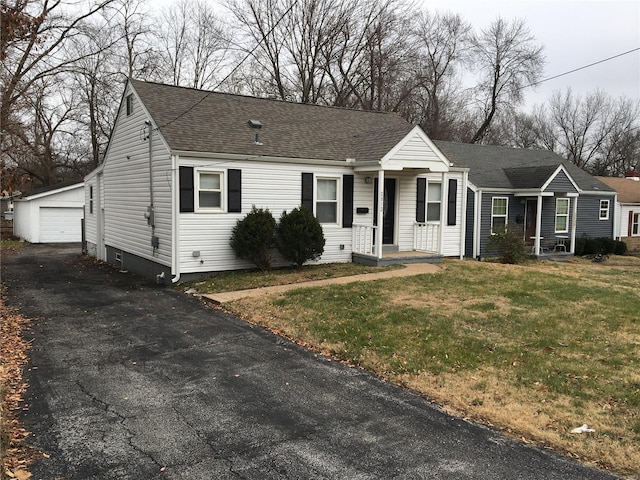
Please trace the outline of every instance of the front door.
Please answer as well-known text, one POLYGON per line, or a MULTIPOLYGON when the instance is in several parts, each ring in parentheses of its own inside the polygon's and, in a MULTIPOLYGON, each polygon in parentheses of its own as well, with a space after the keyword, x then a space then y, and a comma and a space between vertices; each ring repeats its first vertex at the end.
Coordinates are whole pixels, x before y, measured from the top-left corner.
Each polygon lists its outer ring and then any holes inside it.
MULTIPOLYGON (((384 185, 383 224, 383 245, 390 245, 394 244, 395 212, 396 186, 396 179, 390 178, 384 178, 384 185)), ((378 180, 376 177, 374 187, 374 225, 377 225, 378 211, 378 180)))
POLYGON ((537 199, 526 199, 525 226, 525 243, 528 245, 533 245, 534 241, 533 237, 537 236, 536 235, 536 229, 537 207, 537 199))

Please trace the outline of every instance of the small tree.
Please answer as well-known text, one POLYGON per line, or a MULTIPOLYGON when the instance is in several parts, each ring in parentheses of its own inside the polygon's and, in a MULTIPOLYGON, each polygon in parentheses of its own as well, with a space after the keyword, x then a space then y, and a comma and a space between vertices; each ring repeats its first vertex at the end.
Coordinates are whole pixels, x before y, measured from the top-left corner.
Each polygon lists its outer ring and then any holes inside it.
POLYGON ((284 258, 300 267, 307 261, 319 258, 324 251, 325 241, 321 225, 317 219, 310 210, 302 206, 291 211, 288 215, 285 210, 282 214, 277 230, 276 238, 277 248, 284 258))
POLYGON ((269 251, 274 245, 274 235, 277 223, 268 209, 257 209, 254 204, 251 211, 242 220, 238 220, 233 230, 230 241, 230 245, 237 257, 255 264, 260 270, 264 271, 269 269, 271 265, 271 256, 269 251))
POLYGON ((510 224, 508 224, 504 231, 499 233, 493 234, 489 239, 488 246, 488 250, 500 257, 501 263, 510 264, 519 264, 524 262, 528 257, 525 244, 522 237, 521 228, 510 224))

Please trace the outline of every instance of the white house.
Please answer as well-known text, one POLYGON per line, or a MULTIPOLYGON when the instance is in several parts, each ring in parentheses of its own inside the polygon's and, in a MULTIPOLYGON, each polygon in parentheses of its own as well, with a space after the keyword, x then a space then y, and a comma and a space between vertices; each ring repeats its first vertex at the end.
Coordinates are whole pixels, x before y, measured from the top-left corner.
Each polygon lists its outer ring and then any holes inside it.
POLYGON ((32 243, 49 243, 82 242, 82 230, 81 223, 83 218, 84 194, 84 183, 75 183, 77 184, 63 186, 57 185, 51 188, 41 190, 21 199, 14 200, 14 214, 13 221, 14 235, 32 243))
POLYGON ((596 177, 601 181, 606 184, 617 192, 616 206, 615 227, 615 238, 625 242, 630 251, 640 251, 640 172, 633 170, 626 173, 625 178, 613 177, 596 177))
POLYGON ((319 262, 344 262, 383 263, 388 255, 427 261, 447 256, 462 257, 465 234, 465 216, 468 169, 454 166, 422 131, 394 114, 290 103, 130 80, 126 87, 102 165, 85 178, 85 226, 88 251, 96 257, 167 283, 206 273, 253 267, 236 258, 228 243, 233 226, 255 206, 269 209, 277 220, 282 212, 304 205, 312 210, 321 223, 327 244, 319 262))

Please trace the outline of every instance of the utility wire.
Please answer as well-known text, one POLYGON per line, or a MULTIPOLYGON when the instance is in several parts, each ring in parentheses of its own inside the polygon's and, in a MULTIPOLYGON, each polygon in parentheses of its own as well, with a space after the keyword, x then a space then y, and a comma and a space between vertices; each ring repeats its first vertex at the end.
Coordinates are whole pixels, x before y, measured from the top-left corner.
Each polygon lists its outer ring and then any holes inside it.
POLYGON ((165 127, 173 123, 191 111, 201 103, 228 79, 258 48, 263 41, 268 37, 295 6, 298 0, 293 0, 293 1, 287 10, 281 15, 273 26, 269 30, 256 44, 253 49, 249 51, 235 67, 210 91, 199 100, 186 110, 173 119, 158 127, 159 128, 165 127))
POLYGON ((620 57, 640 50, 640 47, 637 47, 628 51, 606 58, 587 65, 582 66, 566 72, 543 79, 539 81, 523 86, 522 89, 530 87, 539 85, 548 81, 588 68, 611 60, 620 57))

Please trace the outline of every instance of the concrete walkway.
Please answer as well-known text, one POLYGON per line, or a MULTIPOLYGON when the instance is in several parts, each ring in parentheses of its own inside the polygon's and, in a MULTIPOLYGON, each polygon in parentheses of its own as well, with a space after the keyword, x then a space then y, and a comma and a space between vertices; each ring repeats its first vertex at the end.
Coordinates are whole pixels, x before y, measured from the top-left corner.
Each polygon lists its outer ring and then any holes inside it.
POLYGON ((356 275, 282 285, 235 291, 210 294, 203 294, 202 297, 210 300, 216 303, 221 304, 244 298, 278 294, 295 289, 322 286, 332 284, 343 284, 399 277, 404 277, 438 272, 442 269, 438 265, 426 263, 418 263, 414 264, 406 264, 405 268, 389 270, 379 272, 356 275))

